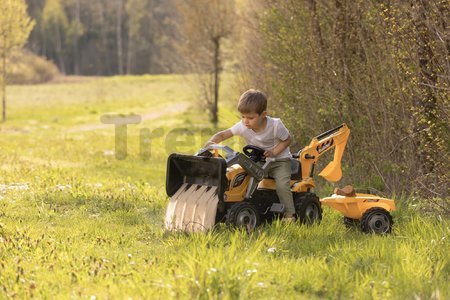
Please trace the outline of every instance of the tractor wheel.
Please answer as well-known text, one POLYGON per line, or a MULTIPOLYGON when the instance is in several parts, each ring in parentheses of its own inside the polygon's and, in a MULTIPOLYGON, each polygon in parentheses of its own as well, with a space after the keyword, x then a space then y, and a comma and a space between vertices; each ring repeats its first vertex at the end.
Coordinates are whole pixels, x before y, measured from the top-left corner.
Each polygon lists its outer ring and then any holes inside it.
POLYGON ((385 234, 391 232, 393 221, 392 217, 388 211, 382 208, 378 207, 374 207, 367 210, 363 215, 360 222, 360 227, 363 232, 368 233, 385 234))
POLYGON ((358 219, 354 219, 347 217, 344 216, 343 218, 343 222, 345 226, 353 228, 354 227, 358 226, 359 222, 359 220, 358 219))
POLYGON ((257 209, 253 204, 245 202, 241 202, 233 205, 228 212, 227 217, 227 224, 232 225, 239 227, 244 227, 248 231, 252 231, 255 227, 259 225, 260 219, 259 213, 257 209))
POLYGON ((312 193, 308 193, 304 194, 294 194, 294 204, 296 211, 297 216, 301 223, 310 225, 314 223, 320 223, 322 216, 322 211, 321 204, 318 197, 312 193))

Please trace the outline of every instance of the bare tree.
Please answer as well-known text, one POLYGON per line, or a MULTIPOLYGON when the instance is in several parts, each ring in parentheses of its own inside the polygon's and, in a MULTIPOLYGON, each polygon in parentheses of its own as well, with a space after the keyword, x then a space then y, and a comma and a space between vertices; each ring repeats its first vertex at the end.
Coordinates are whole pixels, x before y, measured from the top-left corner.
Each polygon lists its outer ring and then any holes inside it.
POLYGON ((117 0, 117 6, 116 15, 117 19, 116 22, 117 52, 118 58, 117 56, 118 62, 118 73, 122 75, 124 70, 123 65, 123 53, 122 32, 123 4, 123 0, 117 0))
POLYGON ((178 10, 183 18, 182 25, 182 31, 185 39, 182 51, 185 57, 189 62, 192 69, 202 77, 201 86, 211 114, 211 121, 216 125, 218 121, 218 109, 220 78, 220 74, 223 68, 222 55, 224 40, 230 37, 233 32, 235 22, 234 1, 210 0, 187 0, 178 2, 178 10))

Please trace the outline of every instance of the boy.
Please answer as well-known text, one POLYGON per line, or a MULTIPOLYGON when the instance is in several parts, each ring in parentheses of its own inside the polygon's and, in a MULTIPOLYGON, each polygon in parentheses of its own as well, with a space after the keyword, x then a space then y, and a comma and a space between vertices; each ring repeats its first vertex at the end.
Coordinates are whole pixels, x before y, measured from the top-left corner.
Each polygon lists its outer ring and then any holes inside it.
POLYGON ((265 150, 264 154, 266 158, 270 157, 278 159, 270 164, 268 170, 268 175, 276 180, 276 191, 281 203, 284 204, 285 209, 284 213, 283 220, 290 221, 294 220, 295 211, 292 194, 290 187, 291 166, 290 163, 291 154, 289 148, 291 141, 291 137, 289 132, 280 119, 267 116, 267 98, 263 93, 257 90, 251 89, 243 93, 239 100, 238 109, 241 114, 242 120, 230 128, 219 132, 212 136, 206 145, 213 143, 219 143, 235 135, 243 137, 248 145, 252 145, 257 146, 265 150))

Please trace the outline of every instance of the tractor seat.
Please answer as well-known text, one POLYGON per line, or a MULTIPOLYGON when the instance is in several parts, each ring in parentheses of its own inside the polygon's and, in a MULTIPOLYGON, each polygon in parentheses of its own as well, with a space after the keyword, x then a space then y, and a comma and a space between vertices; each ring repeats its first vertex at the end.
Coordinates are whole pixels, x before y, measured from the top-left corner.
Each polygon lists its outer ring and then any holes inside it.
MULTIPOLYGON (((301 175, 301 165, 300 161, 294 158, 292 158, 290 159, 291 163, 291 180, 299 180, 302 178, 301 175)), ((264 178, 273 179, 273 177, 272 177, 268 176, 264 178)))
POLYGON ((298 180, 302 179, 301 175, 301 165, 300 161, 294 158, 291 158, 291 180, 298 180))

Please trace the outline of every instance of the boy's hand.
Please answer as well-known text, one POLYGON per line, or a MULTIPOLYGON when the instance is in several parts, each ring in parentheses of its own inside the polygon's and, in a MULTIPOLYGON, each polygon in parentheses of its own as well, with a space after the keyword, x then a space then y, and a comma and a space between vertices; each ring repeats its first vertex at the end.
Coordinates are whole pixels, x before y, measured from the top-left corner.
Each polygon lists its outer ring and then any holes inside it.
POLYGON ((264 155, 266 158, 271 157, 275 156, 274 155, 272 151, 266 151, 265 150, 264 155))
POLYGON ((219 132, 212 136, 204 146, 205 148, 209 146, 209 145, 216 144, 220 143, 225 140, 232 137, 233 135, 233 134, 230 129, 228 129, 219 132))
POLYGON ((206 148, 211 145, 216 144, 215 142, 209 141, 204 145, 203 149, 204 148, 206 148))

